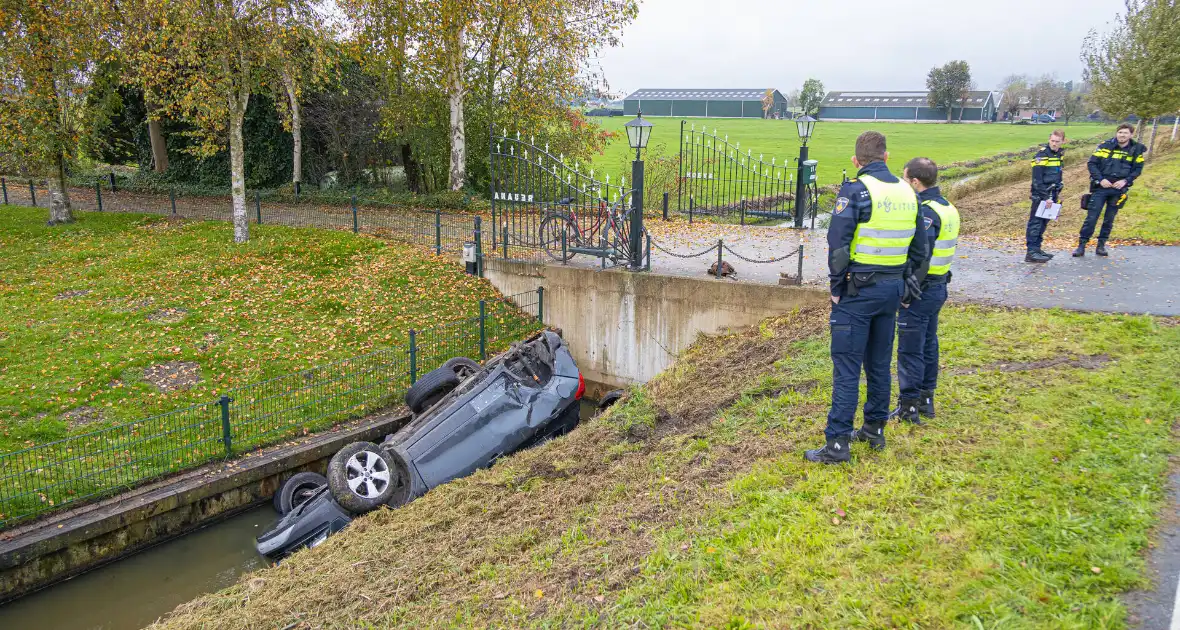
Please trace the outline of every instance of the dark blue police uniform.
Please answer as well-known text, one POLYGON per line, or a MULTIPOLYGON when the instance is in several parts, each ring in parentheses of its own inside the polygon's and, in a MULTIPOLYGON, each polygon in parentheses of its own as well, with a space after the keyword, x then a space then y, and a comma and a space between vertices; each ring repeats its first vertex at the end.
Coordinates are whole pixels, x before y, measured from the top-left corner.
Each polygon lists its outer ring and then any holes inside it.
POLYGON ((865 424, 883 425, 888 418, 891 389, 890 369, 897 312, 904 293, 903 272, 907 269, 916 270, 928 263, 929 255, 925 223, 920 212, 916 216, 915 231, 905 253, 906 263, 898 266, 867 264, 850 259, 850 250, 858 224, 870 222, 873 206, 868 187, 859 179, 867 175, 885 183, 897 183, 901 181, 891 173, 884 162, 875 162, 860 169, 858 176, 841 187, 827 234, 831 296, 840 297, 839 303, 833 304, 831 318, 831 354, 833 362, 833 397, 825 434, 829 440, 848 436, 852 432, 859 394, 859 382, 862 365, 869 386, 863 412, 865 424), (870 282, 862 287, 858 279, 870 282))
MULTIPOLYGON (((947 286, 950 276, 949 270, 946 274, 929 274, 923 282, 920 299, 901 309, 898 315, 898 357, 899 399, 903 401, 921 399, 922 392, 933 392, 937 386, 939 349, 938 340, 938 320, 940 312, 947 299, 947 286)), ((935 186, 918 193, 921 212, 927 226, 927 241, 929 250, 933 252, 941 233, 943 219, 925 202, 932 201, 945 205, 950 204, 941 194, 939 187, 935 186)))
POLYGON ((1087 216, 1079 233, 1079 245, 1074 256, 1083 256, 1086 244, 1093 234, 1099 217, 1104 214, 1098 237, 1099 255, 1105 255, 1105 242, 1110 236, 1115 218, 1126 202, 1128 194, 1136 179, 1142 172, 1146 147, 1132 139, 1126 147, 1120 147, 1116 138, 1112 138, 1100 144, 1089 160, 1088 165, 1091 182, 1090 190, 1091 198, 1087 210, 1087 216), (1103 179, 1113 183, 1125 179, 1126 185, 1121 189, 1100 187, 1103 179))
POLYGON ((1062 186, 1062 165, 1063 149, 1053 151, 1047 144, 1037 152, 1032 161, 1032 178, 1030 196, 1032 203, 1026 229, 1026 246, 1028 254, 1041 253, 1044 231, 1050 220, 1036 216, 1036 210, 1044 200, 1058 201, 1062 186))

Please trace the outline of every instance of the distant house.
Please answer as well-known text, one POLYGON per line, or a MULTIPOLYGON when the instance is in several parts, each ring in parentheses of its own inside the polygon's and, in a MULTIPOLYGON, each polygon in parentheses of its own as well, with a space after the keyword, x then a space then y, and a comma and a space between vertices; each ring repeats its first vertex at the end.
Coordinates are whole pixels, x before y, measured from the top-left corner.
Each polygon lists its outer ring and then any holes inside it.
POLYGON ((626 97, 624 104, 624 115, 634 117, 641 109, 644 116, 705 117, 710 118, 789 118, 786 98, 778 90, 770 88, 774 102, 767 113, 763 108, 763 99, 769 89, 641 89, 626 97))
MULTIPOLYGON (((867 120, 933 122, 948 120, 946 108, 929 108, 926 91, 834 91, 829 93, 821 103, 819 118, 825 120, 839 120, 862 121, 867 120)), ((963 107, 953 107, 951 114, 951 120, 966 122, 991 122, 995 120, 998 104, 996 96, 991 91, 970 91, 963 107)))

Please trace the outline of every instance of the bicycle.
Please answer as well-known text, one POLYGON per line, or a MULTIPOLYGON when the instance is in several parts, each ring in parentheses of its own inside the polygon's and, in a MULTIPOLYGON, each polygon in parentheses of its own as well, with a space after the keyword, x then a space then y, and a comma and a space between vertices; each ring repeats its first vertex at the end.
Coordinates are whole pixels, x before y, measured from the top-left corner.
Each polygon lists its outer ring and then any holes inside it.
MULTIPOLYGON (((615 266, 621 261, 628 264, 631 259, 630 222, 632 210, 629 203, 630 190, 614 204, 608 204, 605 198, 597 200, 598 212, 591 225, 583 231, 572 196, 559 200, 554 204, 566 210, 550 211, 539 226, 539 238, 542 249, 555 260, 562 263, 567 262, 580 252, 609 259, 615 266), (602 241, 604 237, 610 240, 604 245, 602 241), (600 242, 593 242, 597 235, 600 242)), ((641 250, 646 239, 647 232, 645 227, 640 234, 641 250)))

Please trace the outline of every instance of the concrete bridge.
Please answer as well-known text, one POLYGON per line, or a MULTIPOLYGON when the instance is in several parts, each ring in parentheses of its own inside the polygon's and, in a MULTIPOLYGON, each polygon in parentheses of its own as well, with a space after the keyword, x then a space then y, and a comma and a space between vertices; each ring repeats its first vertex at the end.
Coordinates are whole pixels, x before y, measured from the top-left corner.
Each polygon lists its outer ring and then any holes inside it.
MULTIPOLYGON (((562 329, 564 337, 570 341, 576 359, 586 379, 601 389, 611 389, 646 382, 665 369, 702 333, 714 333, 730 328, 752 325, 769 316, 780 315, 803 306, 827 303, 828 295, 821 289, 735 282, 731 280, 629 272, 624 270, 600 270, 486 258, 485 278, 506 295, 545 288, 544 323, 562 329)), ((603 392, 591 390, 588 394, 595 397, 603 392)))

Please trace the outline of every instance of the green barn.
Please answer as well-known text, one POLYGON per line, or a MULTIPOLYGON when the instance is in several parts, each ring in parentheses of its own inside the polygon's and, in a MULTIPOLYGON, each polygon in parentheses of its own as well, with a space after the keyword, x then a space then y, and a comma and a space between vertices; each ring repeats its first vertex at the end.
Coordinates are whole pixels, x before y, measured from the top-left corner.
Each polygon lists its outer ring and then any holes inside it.
POLYGON ((641 109, 644 116, 698 117, 705 118, 789 118, 787 100, 777 89, 641 89, 626 97, 624 104, 624 116, 635 116, 641 109), (773 96, 773 105, 764 113, 763 99, 769 91, 773 96))

